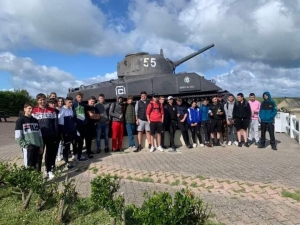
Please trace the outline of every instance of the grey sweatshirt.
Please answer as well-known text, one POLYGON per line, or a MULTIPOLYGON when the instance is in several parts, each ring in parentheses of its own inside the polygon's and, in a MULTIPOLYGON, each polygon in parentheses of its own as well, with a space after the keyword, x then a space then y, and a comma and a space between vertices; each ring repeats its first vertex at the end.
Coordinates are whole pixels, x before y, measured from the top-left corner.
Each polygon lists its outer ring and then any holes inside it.
POLYGON ((232 102, 226 101, 228 102, 224 104, 224 109, 226 116, 226 120, 232 120, 233 116, 233 110, 235 102, 235 100, 232 102))
POLYGON ((116 103, 112 103, 109 110, 109 115, 112 117, 112 121, 124 121, 123 110, 123 104, 116 103), (121 118, 119 117, 122 116, 121 118))

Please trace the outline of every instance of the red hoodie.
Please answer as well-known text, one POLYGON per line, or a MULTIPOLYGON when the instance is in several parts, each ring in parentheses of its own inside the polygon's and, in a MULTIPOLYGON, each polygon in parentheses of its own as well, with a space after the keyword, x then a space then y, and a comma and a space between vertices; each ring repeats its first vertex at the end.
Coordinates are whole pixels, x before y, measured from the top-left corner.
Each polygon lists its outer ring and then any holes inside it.
POLYGON ((150 121, 151 122, 162 122, 162 120, 164 113, 163 105, 158 102, 151 101, 147 106, 146 115, 149 115, 150 121))

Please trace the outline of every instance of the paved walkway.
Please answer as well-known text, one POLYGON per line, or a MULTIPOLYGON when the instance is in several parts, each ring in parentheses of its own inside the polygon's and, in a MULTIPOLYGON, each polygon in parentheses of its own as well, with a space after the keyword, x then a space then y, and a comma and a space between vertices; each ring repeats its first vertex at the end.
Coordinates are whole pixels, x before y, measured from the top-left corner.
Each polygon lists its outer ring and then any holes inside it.
MULTIPOLYGON (((82 163, 77 163, 75 169, 69 173, 76 181, 79 193, 83 196, 88 196, 90 192, 90 181, 98 174, 107 173, 116 174, 122 177, 122 185, 120 191, 124 191, 126 195, 126 202, 140 204, 143 200, 142 195, 144 191, 160 191, 167 190, 173 193, 183 187, 187 186, 193 190, 196 194, 200 194, 205 201, 213 206, 213 212, 217 221, 222 222, 228 225, 233 224, 300 224, 300 203, 292 199, 282 197, 282 190, 293 192, 300 189, 300 147, 295 141, 284 134, 276 134, 276 138, 280 141, 278 145, 278 151, 272 151, 270 147, 261 150, 253 146, 249 148, 232 146, 209 148, 204 147, 190 150, 180 149, 182 153, 152 152, 145 150, 139 153, 120 153, 95 155, 95 159, 82 163)), ((21 151, 13 142, 14 134, 14 123, 0 123, 0 160, 21 162, 21 151)))

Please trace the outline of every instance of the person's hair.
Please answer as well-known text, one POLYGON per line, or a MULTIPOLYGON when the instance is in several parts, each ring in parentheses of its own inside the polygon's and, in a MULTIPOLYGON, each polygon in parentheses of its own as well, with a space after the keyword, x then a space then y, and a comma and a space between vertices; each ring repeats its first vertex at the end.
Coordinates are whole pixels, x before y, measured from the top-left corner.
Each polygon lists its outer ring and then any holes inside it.
POLYGON ((56 92, 52 92, 51 91, 50 96, 54 94, 56 96, 57 96, 56 92))
POLYGON ((63 97, 59 97, 58 96, 57 101, 61 100, 64 101, 64 98, 63 97))
POLYGON ((191 105, 194 103, 198 104, 197 103, 196 99, 195 101, 194 99, 191 103, 191 105))
POLYGON ((66 101, 73 101, 73 98, 68 96, 68 97, 65 98, 66 101))
POLYGON ((142 94, 146 94, 147 95, 146 91, 142 91, 141 94, 142 96, 142 94))
POLYGON ((203 99, 201 100, 203 101, 210 101, 206 98, 205 98, 203 99))
POLYGON ((50 98, 48 101, 48 103, 50 103, 54 104, 58 102, 57 99, 53 98, 50 98))
POLYGON ((79 92, 77 92, 76 96, 79 96, 83 97, 83 93, 79 92))
POLYGON ((228 97, 232 96, 233 97, 235 96, 233 94, 229 94, 228 97))
POLYGON ((243 98, 244 97, 243 93, 238 93, 237 96, 239 96, 243 98))
POLYGON ((127 100, 131 99, 132 101, 133 97, 132 95, 128 95, 127 98, 127 100))
POLYGON ((255 94, 254 93, 250 93, 249 96, 250 98, 250 96, 254 96, 255 98, 255 94))
POLYGON ((40 94, 37 94, 36 99, 37 100, 41 99, 42 98, 46 99, 46 95, 42 93, 38 93, 40 94))
POLYGON ((182 98, 179 97, 175 100, 181 102, 182 102, 182 98))
POLYGON ((90 96, 88 100, 88 101, 91 100, 95 100, 96 102, 96 98, 94 96, 90 96))
POLYGON ((24 104, 24 108, 30 107, 29 106, 33 108, 34 107, 32 103, 26 103, 24 104))
POLYGON ((217 96, 212 96, 211 100, 212 99, 217 98, 217 96))
POLYGON ((160 96, 159 99, 164 98, 166 98, 164 96, 160 96))
POLYGON ((103 94, 99 94, 99 97, 101 97, 105 98, 105 95, 103 94))

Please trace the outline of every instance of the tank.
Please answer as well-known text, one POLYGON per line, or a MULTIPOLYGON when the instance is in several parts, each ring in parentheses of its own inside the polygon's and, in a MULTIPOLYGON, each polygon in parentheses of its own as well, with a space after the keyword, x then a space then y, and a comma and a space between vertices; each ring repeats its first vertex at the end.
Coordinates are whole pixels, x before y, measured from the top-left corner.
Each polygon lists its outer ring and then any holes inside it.
POLYGON ((68 96, 75 98, 77 92, 81 92, 84 96, 83 100, 86 101, 91 96, 98 97, 100 93, 104 94, 107 102, 116 102, 117 97, 121 96, 125 98, 129 95, 132 95, 135 100, 139 99, 141 91, 146 91, 149 97, 155 94, 166 96, 180 97, 189 102, 192 100, 196 100, 200 101, 201 98, 210 97, 221 94, 225 97, 228 92, 217 86, 215 80, 208 80, 194 72, 188 72, 174 73, 177 67, 188 60, 214 47, 213 43, 181 59, 174 61, 164 57, 163 50, 161 49, 159 54, 150 54, 146 52, 142 52, 127 54, 123 60, 117 63, 117 79, 86 85, 82 85, 79 87, 69 88, 68 96))

